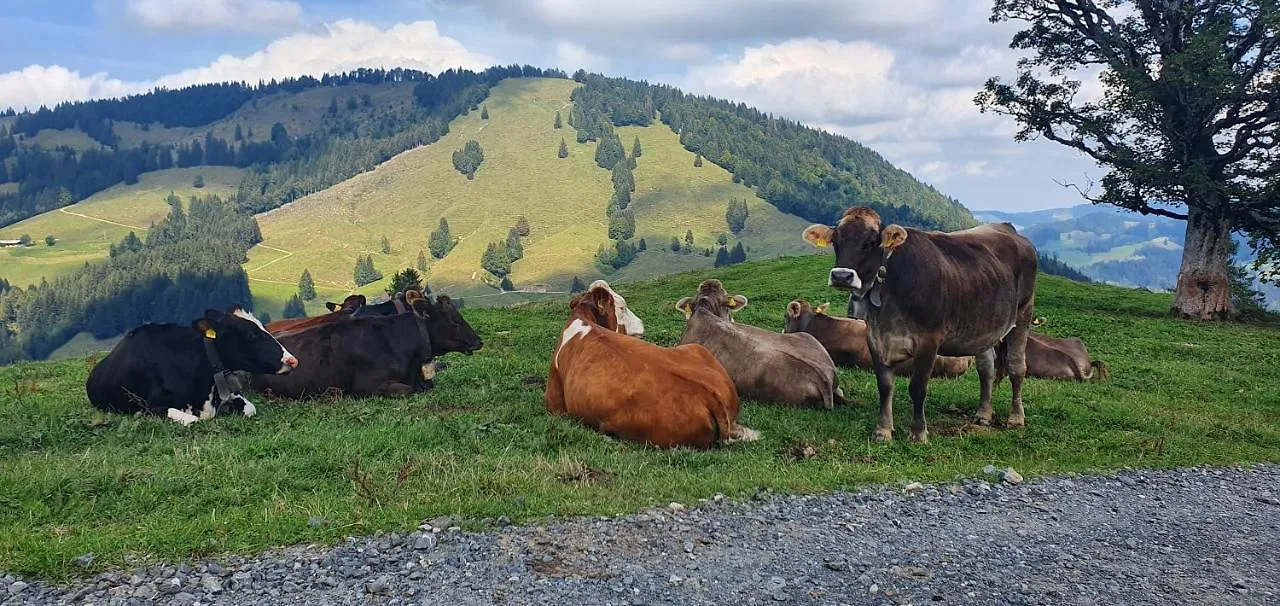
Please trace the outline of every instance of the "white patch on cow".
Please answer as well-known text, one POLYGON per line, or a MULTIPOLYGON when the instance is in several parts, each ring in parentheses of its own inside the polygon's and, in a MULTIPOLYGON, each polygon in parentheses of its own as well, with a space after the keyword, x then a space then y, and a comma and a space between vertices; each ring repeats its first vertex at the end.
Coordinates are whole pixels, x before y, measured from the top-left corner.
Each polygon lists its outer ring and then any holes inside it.
POLYGON ((1001 336, 1000 340, 1002 341, 1017 327, 1016 322, 1013 326, 1012 324, 1009 329, 1001 336))
POLYGON ((243 412, 244 417, 251 417, 255 415, 257 411, 255 406, 248 400, 242 396, 239 396, 244 403, 243 412))
POLYGON ((199 420, 199 417, 177 409, 175 408, 168 408, 166 417, 186 427, 199 420))
POLYGON ((583 336, 590 332, 591 327, 580 319, 576 319, 563 331, 560 346, 557 350, 553 363, 558 369, 558 358, 561 352, 574 337, 583 336))
MULTIPOLYGON (((277 341, 282 350, 281 367, 276 374, 286 374, 296 367, 298 362, 296 358, 281 344, 277 341)), ((256 317, 251 313, 241 308, 238 308, 232 313, 236 316, 251 322, 266 334, 270 335, 270 333, 256 317)), ((273 340, 276 338, 272 336, 273 340)))
POLYGON ((217 410, 215 406, 215 401, 217 390, 216 386, 211 389, 210 393, 202 407, 199 416, 200 419, 205 420, 212 418, 217 415, 217 410))
POLYGON ((835 267, 829 273, 829 277, 828 286, 833 286, 834 282, 831 278, 834 273, 838 270, 848 271, 852 273, 851 281, 848 287, 855 292, 861 290, 863 284, 857 271, 852 269, 847 268, 835 267))
POLYGON ((628 335, 639 337, 643 335, 644 331, 644 325, 642 320, 628 309, 624 298, 611 288, 607 282, 603 280, 596 280, 588 289, 589 291, 599 286, 609 292, 613 300, 615 308, 615 312, 620 326, 625 329, 628 335))
POLYGON ((759 432, 741 425, 737 425, 735 429, 731 434, 727 442, 753 442, 759 440, 761 436, 759 432))

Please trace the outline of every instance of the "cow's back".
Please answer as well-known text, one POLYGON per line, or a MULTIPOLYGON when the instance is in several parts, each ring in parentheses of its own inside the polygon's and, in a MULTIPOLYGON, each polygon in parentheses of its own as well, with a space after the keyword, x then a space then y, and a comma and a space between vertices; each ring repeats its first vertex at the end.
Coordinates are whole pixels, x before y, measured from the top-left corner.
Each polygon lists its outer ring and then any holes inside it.
POLYGON ((255 375, 253 381, 256 388, 287 398, 307 398, 325 395, 371 395, 370 387, 393 381, 417 381, 413 373, 432 357, 431 351, 413 333, 421 320, 412 314, 341 319, 298 330, 285 331, 276 338, 300 360, 299 366, 287 375, 255 375))
POLYGON ((744 324, 722 320, 700 310, 688 320, 681 342, 685 344, 698 344, 707 348, 732 379, 739 397, 764 401, 798 405, 830 402, 835 389, 835 365, 830 355, 817 338, 807 332, 777 333, 744 324))
POLYGON ((129 331, 90 372, 85 384, 86 394, 95 407, 103 411, 129 413, 145 410, 162 413, 169 407, 184 407, 192 404, 212 388, 212 375, 198 370, 203 360, 203 351, 197 348, 199 341, 186 333, 191 332, 189 328, 168 324, 145 324, 129 331))

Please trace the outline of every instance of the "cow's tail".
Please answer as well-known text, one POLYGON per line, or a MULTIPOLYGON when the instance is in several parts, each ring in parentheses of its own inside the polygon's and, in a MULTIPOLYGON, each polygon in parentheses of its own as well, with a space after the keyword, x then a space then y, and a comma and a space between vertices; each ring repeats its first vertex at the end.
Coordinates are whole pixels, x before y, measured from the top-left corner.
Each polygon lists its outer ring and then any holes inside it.
POLYGON ((711 447, 722 443, 723 432, 721 423, 715 410, 709 408, 707 411, 711 425, 712 433, 711 447))
POLYGON ((1105 363, 1099 360, 1094 360, 1089 364, 1094 371, 1094 376, 1098 379, 1104 381, 1110 380, 1110 374, 1109 369, 1105 363))

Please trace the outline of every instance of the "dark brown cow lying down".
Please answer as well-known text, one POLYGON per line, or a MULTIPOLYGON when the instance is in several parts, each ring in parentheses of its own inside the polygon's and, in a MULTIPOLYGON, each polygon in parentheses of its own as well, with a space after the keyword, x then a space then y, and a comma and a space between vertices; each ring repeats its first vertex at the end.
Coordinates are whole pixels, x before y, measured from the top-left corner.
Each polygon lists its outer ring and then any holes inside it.
POLYGON ((719 280, 709 279, 701 284, 695 297, 683 297, 675 306, 685 314, 686 326, 681 339, 681 344, 699 344, 711 351, 733 380, 740 397, 767 402, 817 407, 832 409, 835 403, 844 403, 832 358, 814 336, 802 333, 782 334, 735 322, 730 315, 748 307, 746 296, 728 294, 719 280))
POLYGON ((1030 333, 1028 340, 1026 357, 1028 377, 1063 380, 1086 381, 1096 378, 1106 380, 1110 378, 1109 370, 1103 362, 1091 359, 1082 340, 1076 337, 1056 338, 1034 333, 1030 333))
POLYGON ((867 320, 868 342, 875 368, 881 403, 880 417, 872 437, 879 440, 892 440, 893 420, 894 365, 910 360, 915 371, 909 386, 914 408, 910 437, 913 441, 927 442, 927 428, 924 413, 929 378, 936 356, 974 356, 981 384, 980 404, 975 416, 979 424, 990 424, 994 417, 990 399, 995 383, 996 348, 1006 350, 1001 359, 1012 385, 1012 403, 1006 426, 1025 426, 1021 391, 1026 371, 1026 346, 1034 308, 1037 259, 1035 247, 1008 223, 990 224, 952 233, 925 231, 882 224, 879 214, 867 207, 850 207, 836 226, 812 225, 803 232, 804 239, 819 247, 834 246, 835 266, 830 270, 828 285, 851 292, 849 317, 867 320))
MULTIPOLYGON (((793 300, 788 306, 786 315, 784 333, 807 333, 813 335, 826 350, 837 365, 874 371, 874 366, 866 340, 867 328, 865 320, 833 317, 826 314, 827 303, 815 309, 805 300, 793 300)), ((937 356, 932 373, 932 378, 954 378, 962 375, 973 365, 973 356, 959 357, 937 356)), ((908 360, 893 366, 895 374, 908 377, 912 376, 912 365, 908 360)))
POLYGON ((553 352, 545 396, 546 409, 552 415, 572 417, 609 436, 665 448, 683 446, 704 449, 729 441, 756 439, 758 434, 737 424, 740 402, 731 379, 709 351, 700 345, 683 345, 671 348, 660 347, 626 334, 626 330, 643 325, 625 306, 625 302, 602 281, 595 282, 589 290, 570 301, 571 314, 553 352))

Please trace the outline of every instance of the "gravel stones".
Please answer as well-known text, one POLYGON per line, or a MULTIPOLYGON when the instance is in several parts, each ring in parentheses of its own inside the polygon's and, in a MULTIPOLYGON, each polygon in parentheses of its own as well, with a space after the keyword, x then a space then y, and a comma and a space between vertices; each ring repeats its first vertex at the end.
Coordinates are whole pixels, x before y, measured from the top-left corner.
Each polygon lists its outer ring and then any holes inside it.
POLYGON ((993 466, 992 481, 972 480, 948 486, 875 487, 853 492, 795 496, 759 491, 740 499, 712 497, 695 504, 661 507, 619 517, 549 518, 535 526, 499 526, 486 533, 461 533, 450 519, 435 519, 407 536, 352 537, 334 547, 293 546, 257 556, 100 574, 60 588, 0 573, 0 602, 19 604, 279 604, 283 606, 382 604, 742 604, 936 603, 993 604, 1132 604, 1198 603, 1260 605, 1280 602, 1280 571, 1274 566, 1275 546, 1280 543, 1280 518, 1269 501, 1280 484, 1280 465, 1264 464, 1240 468, 1195 468, 1156 471, 1126 470, 1117 475, 1038 478, 1018 485, 993 466))

